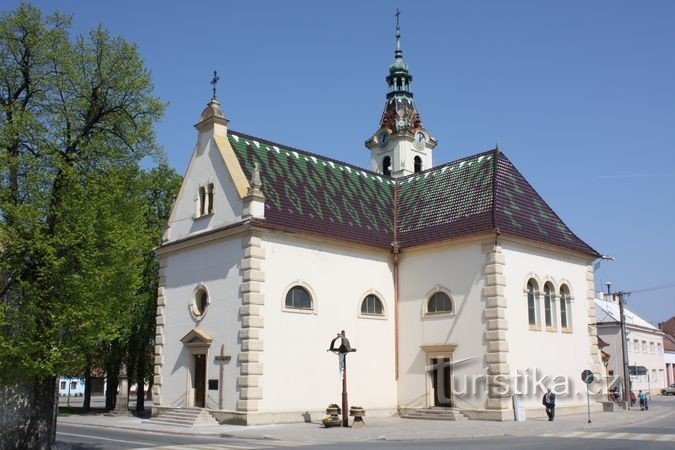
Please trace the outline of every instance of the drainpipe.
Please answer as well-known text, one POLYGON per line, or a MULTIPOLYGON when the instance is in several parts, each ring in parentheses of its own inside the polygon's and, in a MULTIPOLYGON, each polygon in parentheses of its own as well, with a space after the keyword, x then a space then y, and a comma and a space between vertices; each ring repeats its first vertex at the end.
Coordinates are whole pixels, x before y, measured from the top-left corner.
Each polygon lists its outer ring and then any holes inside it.
POLYGON ((398 198, 397 191, 398 185, 394 185, 394 200, 393 223, 393 240, 392 244, 393 262, 393 274, 394 296, 394 315, 395 337, 395 343, 394 347, 395 353, 395 379, 398 380, 399 376, 399 316, 398 312, 399 304, 399 280, 398 269, 400 249, 397 237, 397 214, 398 198))

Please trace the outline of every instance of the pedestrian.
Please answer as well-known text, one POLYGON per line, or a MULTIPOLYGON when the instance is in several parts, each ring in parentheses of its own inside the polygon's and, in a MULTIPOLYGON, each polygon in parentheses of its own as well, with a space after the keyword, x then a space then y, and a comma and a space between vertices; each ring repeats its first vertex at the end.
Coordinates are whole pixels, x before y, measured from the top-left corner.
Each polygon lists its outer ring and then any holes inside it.
POLYGON ((643 411, 647 409, 648 410, 647 400, 647 396, 646 393, 641 390, 639 390, 638 394, 638 398, 640 405, 641 410, 643 411))
POLYGON ((631 390, 630 397, 630 403, 632 408, 635 404, 636 400, 636 396, 634 392, 632 391, 631 390))
POLYGON ((547 416, 549 421, 553 421, 555 413, 555 394, 551 392, 551 388, 548 388, 542 399, 542 403, 545 407, 547 416))

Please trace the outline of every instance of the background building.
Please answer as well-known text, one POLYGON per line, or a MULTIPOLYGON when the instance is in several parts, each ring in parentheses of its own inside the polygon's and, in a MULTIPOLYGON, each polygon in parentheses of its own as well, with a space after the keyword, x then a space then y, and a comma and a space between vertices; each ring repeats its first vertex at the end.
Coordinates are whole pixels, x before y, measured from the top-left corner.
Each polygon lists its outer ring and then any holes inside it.
MULTIPOLYGON (((660 392, 667 382, 665 371, 665 365, 663 344, 664 333, 644 320, 628 309, 624 307, 624 312, 626 324, 627 358, 629 368, 636 367, 644 367, 648 371, 643 375, 631 375, 631 385, 634 392, 641 390, 656 394, 660 392)), ((621 338, 621 327, 618 300, 619 296, 604 295, 600 293, 595 301, 598 336, 609 345, 602 350, 610 355, 607 369, 609 377, 614 376, 623 377, 623 358, 621 338)))

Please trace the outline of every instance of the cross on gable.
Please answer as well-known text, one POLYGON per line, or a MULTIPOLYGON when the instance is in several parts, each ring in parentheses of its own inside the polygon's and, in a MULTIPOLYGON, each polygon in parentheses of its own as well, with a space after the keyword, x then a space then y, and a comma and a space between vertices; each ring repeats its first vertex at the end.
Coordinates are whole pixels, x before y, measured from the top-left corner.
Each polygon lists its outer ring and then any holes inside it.
POLYGON ((212 99, 216 100, 216 86, 220 78, 217 74, 217 71, 214 70, 213 75, 213 77, 210 83, 213 87, 213 95, 212 99))

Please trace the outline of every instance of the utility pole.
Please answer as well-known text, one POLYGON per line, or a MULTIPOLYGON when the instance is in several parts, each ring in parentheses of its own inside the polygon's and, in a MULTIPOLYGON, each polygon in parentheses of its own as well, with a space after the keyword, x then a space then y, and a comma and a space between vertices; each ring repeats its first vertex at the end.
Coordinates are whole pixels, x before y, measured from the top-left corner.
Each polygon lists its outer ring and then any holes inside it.
POLYGON ((619 292, 612 295, 616 300, 618 296, 621 329, 622 351, 624 391, 623 400, 627 402, 627 408, 630 409, 630 378, 629 367, 627 357, 626 327, 624 309, 624 292, 619 292))

